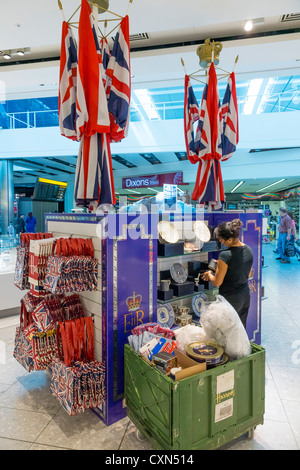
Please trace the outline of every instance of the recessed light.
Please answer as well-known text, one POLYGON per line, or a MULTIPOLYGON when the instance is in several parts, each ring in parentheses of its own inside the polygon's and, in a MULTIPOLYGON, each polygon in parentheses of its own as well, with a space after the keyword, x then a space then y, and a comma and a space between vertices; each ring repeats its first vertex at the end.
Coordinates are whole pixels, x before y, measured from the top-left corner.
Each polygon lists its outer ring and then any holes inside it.
POLYGON ((19 50, 15 53, 20 56, 24 56, 25 52, 21 50, 19 50))
POLYGON ((11 59, 11 55, 8 53, 4 53, 3 56, 3 58, 7 60, 11 59))
POLYGON ((251 31, 253 28, 253 20, 247 20, 244 26, 245 31, 251 31))

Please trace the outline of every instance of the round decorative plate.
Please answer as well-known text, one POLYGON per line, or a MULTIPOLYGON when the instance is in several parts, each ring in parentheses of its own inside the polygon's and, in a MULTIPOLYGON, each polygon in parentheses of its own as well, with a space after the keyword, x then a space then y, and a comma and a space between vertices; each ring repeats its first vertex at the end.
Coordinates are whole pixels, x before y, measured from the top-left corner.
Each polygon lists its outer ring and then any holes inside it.
POLYGON ((171 267, 170 269, 170 273, 173 280, 177 283, 181 284, 185 282, 187 280, 188 274, 184 266, 180 263, 174 263, 171 267))
POLYGON ((167 221, 160 221, 157 226, 158 232, 161 238, 165 241, 169 243, 177 243, 179 239, 179 234, 174 225, 167 221))
POLYGON ((201 311, 202 303, 208 301, 208 299, 207 295, 203 293, 200 293, 194 296, 192 302, 194 314, 195 313, 199 318, 201 314, 201 311))
POLYGON ((171 305, 167 303, 157 308, 157 323, 161 326, 166 328, 170 328, 173 326, 175 319, 175 315, 173 309, 171 305))
POLYGON ((211 236, 210 230, 209 229, 205 223, 202 221, 198 220, 194 222, 193 227, 194 232, 197 238, 201 240, 203 242, 207 242, 210 240, 211 236))

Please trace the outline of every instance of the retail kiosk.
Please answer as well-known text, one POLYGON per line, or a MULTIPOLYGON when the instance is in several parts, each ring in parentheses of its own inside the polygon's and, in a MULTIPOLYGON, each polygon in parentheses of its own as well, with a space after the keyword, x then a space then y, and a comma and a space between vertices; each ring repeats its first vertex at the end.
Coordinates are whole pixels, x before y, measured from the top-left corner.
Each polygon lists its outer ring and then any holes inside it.
MULTIPOLYGON (((93 411, 108 425, 126 416, 126 406, 123 399, 124 387, 124 346, 132 329, 142 323, 157 322, 157 288, 162 268, 170 267, 174 261, 173 257, 158 257, 157 223, 166 217, 171 223, 184 225, 192 222, 200 217, 210 227, 216 227, 221 221, 239 218, 244 223, 240 238, 252 248, 254 255, 253 272, 249 280, 251 299, 247 330, 250 341, 260 344, 261 326, 261 242, 262 214, 258 213, 215 212, 198 214, 194 211, 190 213, 146 214, 111 213, 100 216, 93 214, 45 214, 45 231, 52 232, 55 237, 71 236, 92 238, 96 256, 99 260, 98 273, 98 291, 80 293, 80 296, 87 315, 93 315, 95 331, 95 347, 96 359, 105 363, 106 373, 106 400, 101 408, 93 411)), ((175 258, 185 265, 191 260, 199 260, 205 262, 218 257, 218 251, 215 246, 208 252, 203 246, 200 251, 184 254, 175 258)), ((172 303, 191 303, 193 295, 183 298, 173 298, 172 303)))

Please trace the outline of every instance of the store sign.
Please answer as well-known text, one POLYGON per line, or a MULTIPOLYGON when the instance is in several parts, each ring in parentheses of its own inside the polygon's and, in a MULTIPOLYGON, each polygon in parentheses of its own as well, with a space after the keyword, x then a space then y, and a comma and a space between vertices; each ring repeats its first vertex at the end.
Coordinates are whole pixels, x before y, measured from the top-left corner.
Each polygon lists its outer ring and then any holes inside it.
POLYGON ((183 171, 154 175, 139 176, 133 177, 122 178, 122 188, 125 189, 143 188, 156 187, 163 187, 164 184, 168 184, 183 185, 188 183, 183 183, 183 171))

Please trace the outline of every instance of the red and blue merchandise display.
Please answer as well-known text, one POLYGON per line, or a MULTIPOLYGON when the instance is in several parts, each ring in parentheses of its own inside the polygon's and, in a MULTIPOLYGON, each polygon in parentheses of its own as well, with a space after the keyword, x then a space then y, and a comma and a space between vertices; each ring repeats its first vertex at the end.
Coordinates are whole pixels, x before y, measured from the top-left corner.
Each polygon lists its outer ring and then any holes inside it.
MULTIPOLYGON (((107 426, 126 416, 126 407, 123 400, 124 386, 124 346, 133 330, 149 323, 155 323, 157 319, 157 225, 163 214, 125 214, 120 213, 101 216, 94 214, 46 214, 46 230, 61 232, 59 228, 62 223, 66 234, 75 233, 93 233, 92 237, 98 240, 101 247, 101 259, 99 258, 98 292, 101 299, 95 314, 102 327, 95 332, 95 341, 101 344, 102 362, 105 366, 105 398, 102 404, 92 409, 107 426)), ((254 261, 252 273, 249 283, 251 299, 247 325, 247 332, 250 340, 260 345, 261 337, 261 261, 262 213, 216 212, 202 214, 207 225, 215 228, 221 222, 240 218, 243 223, 243 228, 241 233, 242 241, 252 248, 254 255, 254 261)), ((197 219, 197 214, 168 213, 168 220, 192 221, 197 219)), ((207 259, 218 258, 218 251, 210 251, 207 259)))

